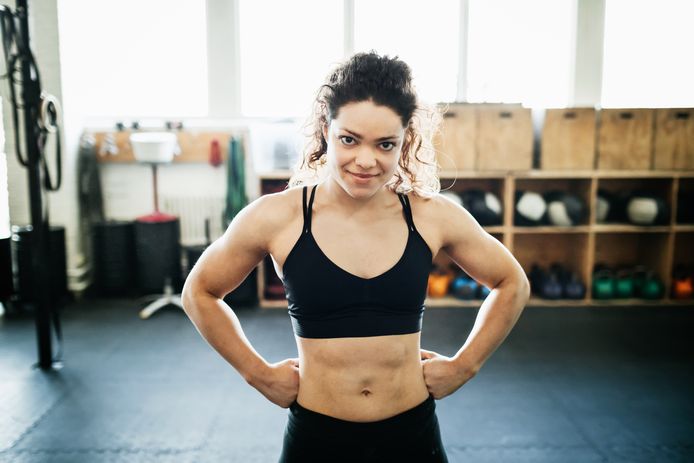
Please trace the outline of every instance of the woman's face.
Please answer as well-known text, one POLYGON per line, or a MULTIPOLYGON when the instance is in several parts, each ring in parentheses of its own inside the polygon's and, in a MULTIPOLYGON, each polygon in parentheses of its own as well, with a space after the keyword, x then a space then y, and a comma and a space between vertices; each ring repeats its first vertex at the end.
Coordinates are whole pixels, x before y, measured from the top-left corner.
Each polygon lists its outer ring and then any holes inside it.
POLYGON ((324 128, 324 136, 327 142, 327 167, 331 176, 352 198, 371 196, 379 191, 394 175, 398 164, 405 132, 399 115, 389 107, 377 105, 369 100, 345 104, 339 109, 337 117, 330 122, 329 127, 324 128), (355 173, 367 176, 363 179, 355 173))

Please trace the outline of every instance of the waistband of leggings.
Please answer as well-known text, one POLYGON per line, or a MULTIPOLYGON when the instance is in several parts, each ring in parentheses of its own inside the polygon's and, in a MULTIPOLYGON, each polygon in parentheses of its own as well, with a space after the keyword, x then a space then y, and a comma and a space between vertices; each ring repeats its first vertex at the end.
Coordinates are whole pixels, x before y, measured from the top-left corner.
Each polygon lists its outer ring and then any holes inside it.
POLYGON ((426 400, 412 408, 391 417, 376 421, 366 422, 360 422, 344 420, 317 412, 303 407, 295 400, 289 407, 291 414, 298 419, 302 420, 302 424, 307 424, 319 427, 328 427, 348 431, 352 430, 381 431, 386 431, 390 428, 420 424, 434 413, 436 408, 435 400, 431 394, 426 400))

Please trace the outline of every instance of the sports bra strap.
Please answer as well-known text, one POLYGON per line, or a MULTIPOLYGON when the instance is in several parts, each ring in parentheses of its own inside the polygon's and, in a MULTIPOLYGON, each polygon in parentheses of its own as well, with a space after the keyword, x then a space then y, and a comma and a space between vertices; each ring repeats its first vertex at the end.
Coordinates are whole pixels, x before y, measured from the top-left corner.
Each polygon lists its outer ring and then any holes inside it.
POLYGON ((312 206, 314 199, 315 191, 318 185, 315 185, 312 190, 310 200, 307 206, 307 190, 308 186, 303 186, 303 203, 304 225, 304 232, 309 234, 311 227, 311 216, 312 206))
POLYGON ((411 231, 416 231, 413 220, 410 206, 408 197, 405 195, 399 193, 398 196, 402 204, 408 226, 411 231))

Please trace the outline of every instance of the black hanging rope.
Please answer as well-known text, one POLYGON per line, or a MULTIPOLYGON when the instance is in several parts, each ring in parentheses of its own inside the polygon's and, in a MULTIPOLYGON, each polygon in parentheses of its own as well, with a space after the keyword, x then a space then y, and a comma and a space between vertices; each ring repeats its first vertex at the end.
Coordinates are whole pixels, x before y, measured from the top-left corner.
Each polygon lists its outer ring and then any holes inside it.
POLYGON ((0 78, 9 80, 9 85, 16 153, 19 164, 28 169, 33 242, 35 256, 32 268, 38 291, 36 316, 37 336, 39 347, 39 367, 49 370, 62 356, 62 336, 58 311, 50 305, 50 278, 44 262, 40 262, 40 258, 50 258, 48 208, 46 191, 57 191, 62 184, 60 121, 60 105, 55 97, 42 91, 39 71, 29 45, 28 10, 27 0, 18 0, 15 12, 5 5, 0 5, 0 28, 5 67, 5 72, 0 78), (55 176, 51 175, 46 148, 49 135, 55 138, 55 176), (51 355, 52 347, 50 327, 52 322, 58 342, 58 352, 56 358, 51 355), (24 126, 24 148, 20 134, 20 123, 23 119, 24 126))

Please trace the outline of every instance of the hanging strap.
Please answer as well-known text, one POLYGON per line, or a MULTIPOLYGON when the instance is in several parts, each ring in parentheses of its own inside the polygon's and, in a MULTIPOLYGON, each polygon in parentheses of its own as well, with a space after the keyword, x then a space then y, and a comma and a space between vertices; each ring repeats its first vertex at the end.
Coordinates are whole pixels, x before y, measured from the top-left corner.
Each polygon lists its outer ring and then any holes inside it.
POLYGON ((402 204, 404 213, 408 226, 411 231, 416 231, 413 220, 410 206, 408 197, 405 195, 399 193, 398 196, 402 204))
POLYGON ((310 199, 308 205, 306 204, 307 190, 307 186, 303 186, 303 203, 304 225, 304 233, 309 233, 311 228, 312 205, 314 200, 315 192, 317 185, 315 185, 312 190, 310 199))

